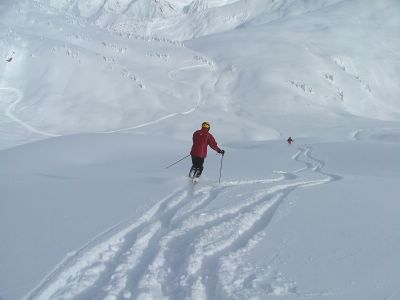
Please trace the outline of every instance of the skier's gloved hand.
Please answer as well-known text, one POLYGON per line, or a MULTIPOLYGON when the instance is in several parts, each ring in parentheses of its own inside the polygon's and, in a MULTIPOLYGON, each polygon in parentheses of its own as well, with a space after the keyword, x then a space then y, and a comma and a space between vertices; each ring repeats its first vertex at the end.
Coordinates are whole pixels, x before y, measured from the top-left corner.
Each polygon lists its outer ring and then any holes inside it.
POLYGON ((217 152, 223 155, 225 154, 225 150, 220 150, 217 152))

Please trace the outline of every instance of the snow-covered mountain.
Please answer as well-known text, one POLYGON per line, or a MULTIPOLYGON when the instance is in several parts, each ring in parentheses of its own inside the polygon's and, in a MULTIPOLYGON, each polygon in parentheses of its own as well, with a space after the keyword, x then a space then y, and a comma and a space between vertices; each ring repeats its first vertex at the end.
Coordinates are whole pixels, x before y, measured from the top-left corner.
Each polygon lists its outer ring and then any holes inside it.
POLYGON ((52 8, 60 13, 66 13, 86 19, 101 27, 106 27, 121 31, 136 32, 142 34, 157 34, 175 39, 182 40, 233 29, 244 24, 260 18, 264 21, 272 21, 289 16, 303 14, 341 1, 337 0, 309 1, 304 0, 298 1, 291 0, 279 1, 249 0, 128 0, 124 1, 108 0, 104 1, 70 0, 59 1, 49 0, 34 0, 40 7, 52 8))
POLYGON ((400 246, 397 187, 400 176, 400 70, 400 1, 394 0, 211 0, 1 0, 0 5, 0 299, 304 299, 320 300, 399 299, 400 293, 398 283, 400 246), (170 168, 164 168, 189 154, 192 134, 205 119, 211 123, 211 131, 226 153, 223 158, 210 150, 200 182, 194 186, 185 178, 191 164, 189 157, 170 168), (294 137, 294 145, 285 143, 289 136, 294 137))
MULTIPOLYGON (((263 140, 291 134, 294 128, 300 128, 301 136, 307 136, 307 132, 315 133, 314 123, 348 123, 347 114, 382 120, 398 120, 400 111, 397 98, 400 93, 397 79, 399 44, 398 1, 371 1, 367 7, 360 1, 217 1, 88 1, 41 1, 6 2, 2 17, 0 53, 4 60, 1 69, 3 87, 11 87, 6 92, 13 100, 7 111, 24 127, 30 127, 30 138, 80 132, 105 132, 119 130, 128 131, 135 128, 159 134, 171 133, 177 138, 185 138, 187 133, 175 127, 178 118, 182 128, 188 128, 194 122, 211 117, 221 119, 213 112, 224 111, 223 123, 229 128, 242 123, 239 133, 235 128, 235 138, 263 140), (152 14, 163 6, 163 17, 152 14), (182 38, 203 36, 183 43, 182 38), (103 15, 109 21, 98 27, 103 15), (308 125, 303 122, 304 117, 314 119, 308 125), (282 124, 282 118, 291 119, 290 124, 282 124), (10 57, 15 58, 9 63, 4 62, 10 57)), ((13 127, 11 144, 26 139, 13 127)), ((327 134, 325 129, 319 134, 327 134)))

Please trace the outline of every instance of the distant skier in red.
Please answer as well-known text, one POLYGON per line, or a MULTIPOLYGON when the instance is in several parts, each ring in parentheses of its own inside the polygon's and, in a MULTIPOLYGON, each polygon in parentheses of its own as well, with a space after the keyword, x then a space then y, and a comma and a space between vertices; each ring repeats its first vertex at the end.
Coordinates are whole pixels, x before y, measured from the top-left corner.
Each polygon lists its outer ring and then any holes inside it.
POLYGON ((189 178, 198 178, 202 174, 204 161, 207 155, 207 147, 209 146, 217 152, 224 155, 225 151, 220 149, 216 141, 211 133, 209 132, 210 128, 210 124, 207 122, 203 122, 200 130, 195 131, 193 135, 193 145, 190 153, 192 160, 192 166, 189 173, 189 178))
POLYGON ((287 141, 289 145, 293 143, 294 141, 290 136, 287 140, 287 141))

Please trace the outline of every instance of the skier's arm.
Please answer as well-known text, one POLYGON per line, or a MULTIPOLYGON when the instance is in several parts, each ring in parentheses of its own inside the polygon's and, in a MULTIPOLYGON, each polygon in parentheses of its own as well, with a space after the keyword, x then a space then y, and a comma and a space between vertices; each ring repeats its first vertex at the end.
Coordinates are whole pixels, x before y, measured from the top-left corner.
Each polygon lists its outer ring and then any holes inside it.
POLYGON ((219 153, 223 152, 222 151, 218 146, 218 145, 214 138, 211 134, 209 134, 208 145, 214 150, 219 153))

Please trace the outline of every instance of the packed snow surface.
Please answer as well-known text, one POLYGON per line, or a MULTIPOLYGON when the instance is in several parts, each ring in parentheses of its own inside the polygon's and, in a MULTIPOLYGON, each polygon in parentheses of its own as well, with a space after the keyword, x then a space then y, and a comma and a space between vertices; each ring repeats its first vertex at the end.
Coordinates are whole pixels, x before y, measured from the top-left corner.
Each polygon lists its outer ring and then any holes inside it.
POLYGON ((396 194, 400 178, 400 2, 396 0, 273 0, 2 0, 0 7, 0 299, 296 299, 331 300, 400 299, 400 258, 400 203, 396 194), (210 121, 212 133, 226 154, 223 158, 210 148, 201 180, 194 185, 186 178, 191 164, 190 157, 169 166, 189 154, 192 134, 203 121, 210 121), (290 135, 295 141, 290 145, 285 141, 290 135))

